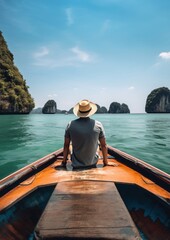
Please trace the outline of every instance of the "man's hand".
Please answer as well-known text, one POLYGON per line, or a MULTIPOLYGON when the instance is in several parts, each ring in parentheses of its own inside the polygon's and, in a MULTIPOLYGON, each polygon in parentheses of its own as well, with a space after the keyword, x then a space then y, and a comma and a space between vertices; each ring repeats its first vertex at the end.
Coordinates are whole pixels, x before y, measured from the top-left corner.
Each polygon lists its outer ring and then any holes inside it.
POLYGON ((106 162, 108 163, 103 163, 103 167, 110 166, 115 167, 119 165, 117 163, 113 163, 113 162, 110 163, 106 162))
POLYGON ((66 169, 67 162, 66 161, 62 161, 60 166, 65 167, 66 169))

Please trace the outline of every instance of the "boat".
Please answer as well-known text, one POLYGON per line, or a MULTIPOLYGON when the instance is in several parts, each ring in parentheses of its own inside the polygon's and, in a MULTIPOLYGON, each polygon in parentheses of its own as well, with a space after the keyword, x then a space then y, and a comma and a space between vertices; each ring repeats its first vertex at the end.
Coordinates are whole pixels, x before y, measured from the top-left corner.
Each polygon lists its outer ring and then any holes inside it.
POLYGON ((0 181, 0 240, 64 239, 136 239, 166 240, 170 239, 170 175, 147 163, 118 149, 108 146, 108 159, 110 166, 103 167, 101 151, 99 149, 99 160, 96 168, 77 170, 73 170, 69 159, 65 170, 61 165, 63 154, 63 149, 58 150, 30 164, 6 177, 0 181))

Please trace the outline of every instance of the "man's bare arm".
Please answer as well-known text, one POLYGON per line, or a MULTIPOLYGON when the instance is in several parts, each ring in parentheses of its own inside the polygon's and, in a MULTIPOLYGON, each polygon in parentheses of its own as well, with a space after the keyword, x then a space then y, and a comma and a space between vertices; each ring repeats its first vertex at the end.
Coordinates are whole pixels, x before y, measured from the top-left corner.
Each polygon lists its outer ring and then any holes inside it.
POLYGON ((67 158, 69 153, 70 139, 70 138, 65 137, 64 143, 63 158, 62 165, 66 166, 67 162, 67 158))
POLYGON ((107 146, 106 141, 104 137, 103 137, 99 139, 102 152, 103 158, 103 162, 104 166, 107 166, 108 165, 107 154, 107 146))

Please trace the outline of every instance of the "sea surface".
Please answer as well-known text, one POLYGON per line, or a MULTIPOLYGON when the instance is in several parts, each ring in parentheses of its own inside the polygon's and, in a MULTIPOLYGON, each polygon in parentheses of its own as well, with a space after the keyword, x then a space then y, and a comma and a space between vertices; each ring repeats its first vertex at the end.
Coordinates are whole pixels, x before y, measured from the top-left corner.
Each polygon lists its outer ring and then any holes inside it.
MULTIPOLYGON (((63 147, 64 132, 68 122, 76 118, 73 114, 68 115, 62 114, 49 115, 39 114, 31 114, 27 115, 0 115, 0 179, 34 161, 58 149, 63 147)), ((107 144, 123 151, 149 163, 170 174, 170 114, 95 114, 92 118, 101 121, 104 127, 106 135, 107 144)))

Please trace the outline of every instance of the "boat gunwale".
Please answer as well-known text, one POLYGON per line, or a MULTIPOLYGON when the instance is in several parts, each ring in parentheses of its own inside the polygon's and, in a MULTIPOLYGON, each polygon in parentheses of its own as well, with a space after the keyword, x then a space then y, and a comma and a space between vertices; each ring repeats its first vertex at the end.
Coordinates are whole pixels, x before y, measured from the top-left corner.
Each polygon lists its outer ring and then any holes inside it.
POLYGON ((115 156, 116 160, 120 161, 120 162, 138 172, 144 176, 148 178, 154 182, 168 191, 170 191, 170 175, 148 163, 144 162, 144 161, 124 152, 113 147, 109 146, 108 149, 108 153, 113 156, 115 156))
MULTIPOLYGON (((125 165, 129 167, 150 179, 154 181, 154 182, 168 191, 170 191, 170 175, 151 165, 133 156, 115 148, 110 146, 107 146, 108 150, 108 154, 114 157, 119 161, 125 165)), ((11 190, 16 186, 30 177, 39 172, 43 169, 47 167, 56 161, 59 157, 63 158, 63 148, 61 148, 56 151, 51 153, 24 167, 4 178, 0 181, 0 196, 2 196, 11 190)))
POLYGON ((0 197, 2 196, 11 190, 16 186, 27 179, 53 163, 54 163, 59 156, 62 156, 63 152, 63 148, 60 149, 47 155, 28 165, 9 175, 1 180, 0 181, 0 197))

